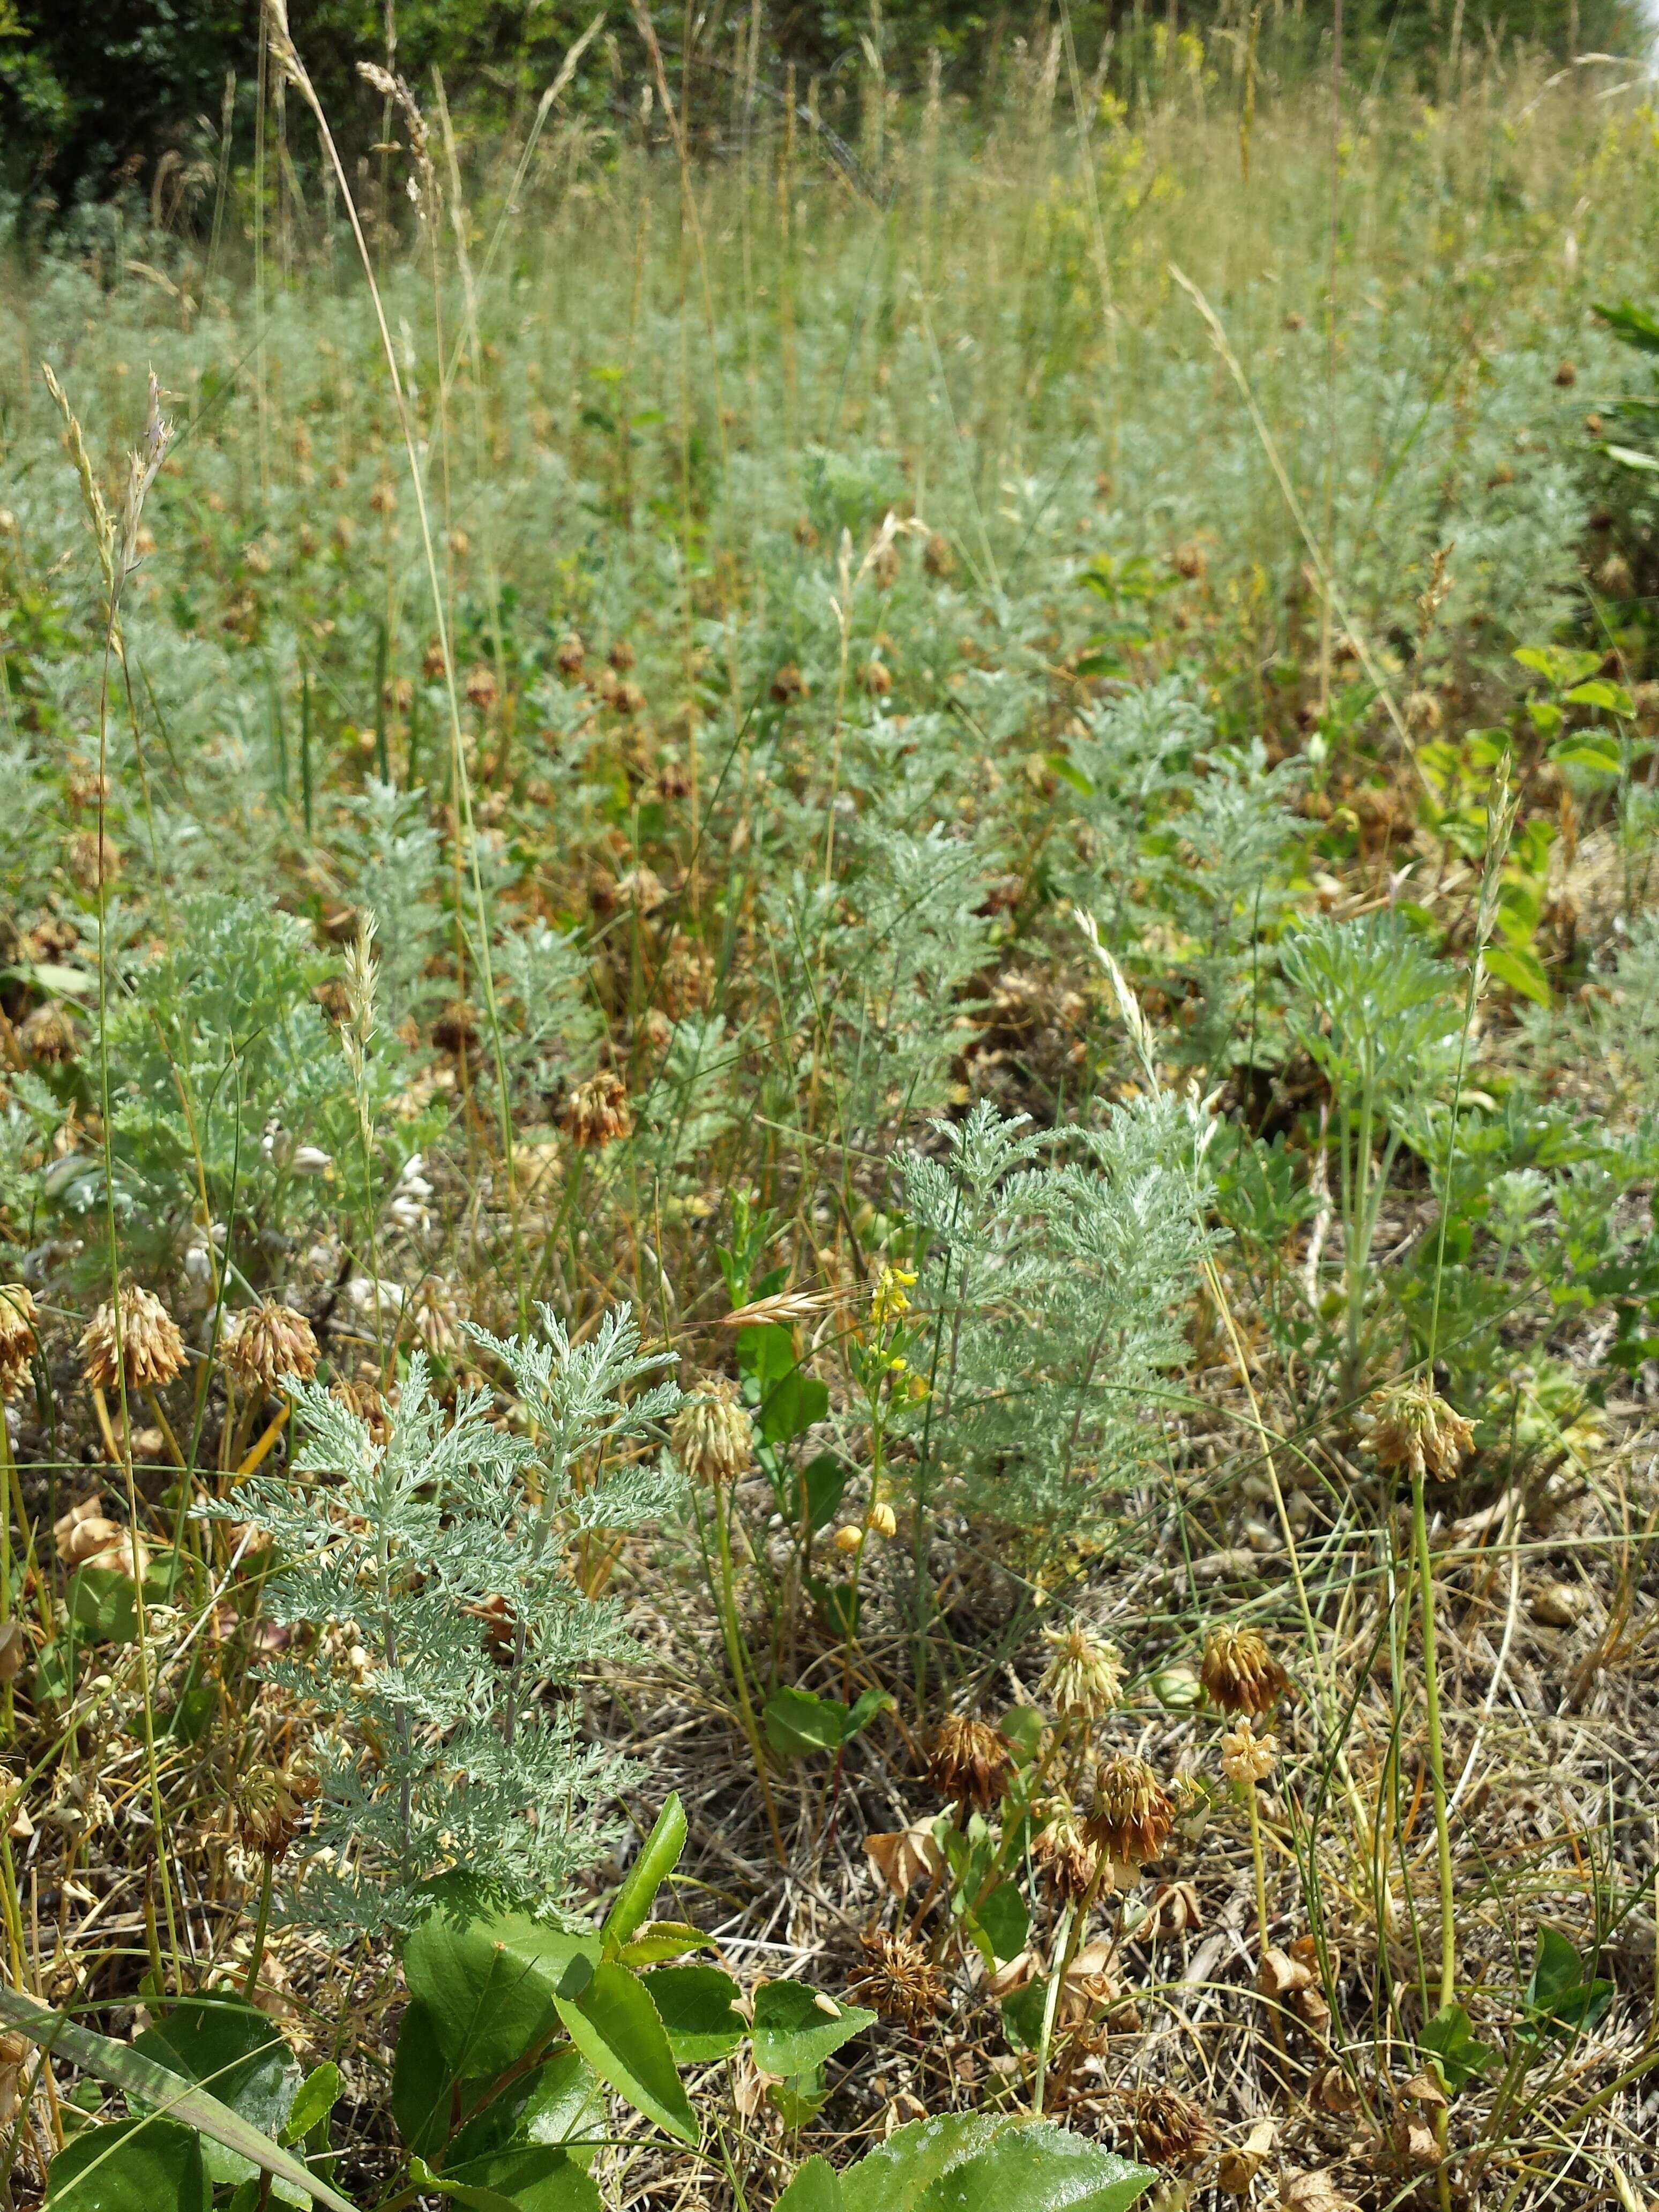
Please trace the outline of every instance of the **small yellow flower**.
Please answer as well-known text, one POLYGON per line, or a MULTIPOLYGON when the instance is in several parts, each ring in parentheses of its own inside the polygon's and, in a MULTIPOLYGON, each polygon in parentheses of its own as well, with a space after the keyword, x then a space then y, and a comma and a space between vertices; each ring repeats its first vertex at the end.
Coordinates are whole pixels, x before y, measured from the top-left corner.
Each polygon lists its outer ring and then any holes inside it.
POLYGON ((859 1551, 864 1540, 864 1532, 860 1528, 850 1523, 841 1526, 836 1532, 833 1540, 836 1549, 849 1555, 859 1551))
POLYGON ((896 1532, 896 1519, 893 1508, 886 1502, 879 1502, 871 1506, 867 1524, 870 1533, 885 1539, 891 1538, 896 1532))
POLYGON ((918 1281, 915 1271, 883 1262, 871 1293, 871 1318, 876 1328, 884 1328, 909 1310, 910 1302, 906 1293, 918 1281))

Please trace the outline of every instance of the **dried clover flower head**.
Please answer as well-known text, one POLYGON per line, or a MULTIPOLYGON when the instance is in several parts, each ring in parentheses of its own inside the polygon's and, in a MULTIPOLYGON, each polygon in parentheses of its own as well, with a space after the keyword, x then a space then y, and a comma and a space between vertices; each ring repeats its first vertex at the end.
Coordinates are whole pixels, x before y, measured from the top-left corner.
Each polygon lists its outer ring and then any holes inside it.
POLYGON ((337 1378, 331 1386, 330 1395, 366 1425, 373 1445, 383 1446, 389 1441, 392 1427, 391 1418, 381 1392, 373 1381, 337 1378))
POLYGON ((569 1094, 562 1121, 565 1133, 580 1149, 598 1150, 629 1134, 632 1125, 625 1084, 614 1071, 600 1070, 589 1080, 575 1086, 569 1094))
POLYGON ((287 1772, 270 1764, 259 1761, 248 1769, 238 1780, 234 1800, 239 1838, 244 1848, 258 1853, 273 1865, 287 1854, 298 1832, 306 1802, 316 1795, 315 1784, 309 1778, 287 1772))
POLYGON ((70 872, 84 890, 90 892, 116 880, 122 872, 123 860, 118 848, 112 838, 95 830, 77 831, 69 838, 65 850, 70 872))
POLYGON ((884 1328, 909 1310, 910 1302, 906 1292, 917 1282, 915 1271, 884 1262, 879 1270, 871 1292, 871 1319, 876 1328, 884 1328))
POLYGON ((583 668, 586 654, 584 641, 578 634, 571 632, 562 640, 556 654, 556 664, 562 674, 573 677, 580 675, 583 668))
POLYGON ((715 1376, 706 1378, 696 1396, 688 1401, 677 1413, 671 1430, 671 1445, 680 1465, 695 1481, 714 1488, 737 1480, 753 1462, 753 1429, 737 1385, 726 1377, 715 1376))
POLYGON ((1287 1688, 1287 1678, 1261 1633, 1255 1628, 1223 1624, 1211 1631, 1206 1640, 1200 1672, 1201 1684, 1212 1700, 1226 1711, 1258 1715, 1267 1712, 1287 1688))
POLYGON ((184 1344, 179 1329, 159 1300, 139 1285, 127 1285, 119 1291, 118 1354, 115 1313, 109 1302, 100 1304, 79 1342, 84 1373, 88 1384, 107 1391, 118 1388, 124 1367, 127 1390, 163 1386, 175 1378, 184 1364, 184 1344))
POLYGON ((496 678, 493 671, 480 664, 469 670, 465 678, 464 691, 468 702, 481 712, 487 712, 495 705, 498 695, 496 678))
POLYGON ((1114 1644, 1094 1638, 1084 1627, 1075 1625, 1068 1628, 1044 1632, 1053 1654, 1039 1686, 1061 1717, 1097 1721, 1117 1703, 1124 1677, 1121 1655, 1114 1644))
POLYGON ((1277 1747, 1274 1737, 1270 1734, 1256 1736, 1249 1714, 1240 1714, 1235 1729, 1223 1736, 1221 1747, 1223 1771, 1229 1781, 1241 1785, 1252 1784, 1269 1779, 1275 1768, 1277 1747))
POLYGON ((929 1778, 943 1797, 973 1805, 981 1812, 988 1811, 1000 1796, 1001 1782, 1012 1762, 1012 1752, 1006 1738, 986 1723, 967 1716, 950 1715, 943 1721, 934 1738, 928 1763, 929 1778))
POLYGON ((36 1343, 35 1327, 36 1311, 33 1295, 26 1285, 16 1283, 0 1285, 0 1401, 14 1396, 27 1375, 36 1343))
POLYGON ((1117 1864, 1132 1868, 1159 1856, 1176 1815, 1177 1807, 1148 1763, 1138 1755, 1122 1753, 1104 1762, 1097 1771, 1094 1799, 1084 1828, 1089 1841, 1117 1864))
POLYGON ((1473 1448, 1474 1425, 1448 1404, 1424 1377, 1390 1384, 1373 1394, 1366 1407, 1371 1419, 1370 1449, 1380 1467, 1404 1468, 1413 1480, 1451 1480, 1473 1448))
POLYGON ((1052 1898, 1059 1904, 1079 1903, 1095 1888, 1100 1864, 1099 1853, 1089 1839, 1083 1824, 1069 1806, 1054 1816, 1035 1838, 1032 1850, 1052 1898))
POLYGON ((59 1006, 46 1003, 34 1009, 21 1023, 17 1032, 19 1044, 27 1056, 36 1062, 59 1065, 73 1060, 77 1056, 78 1044, 75 1024, 59 1006))
POLYGON ((295 1375, 307 1381, 315 1376, 319 1349, 309 1321, 297 1310, 271 1300, 238 1316, 221 1346, 221 1358, 229 1374, 245 1388, 257 1387, 269 1392, 287 1375, 295 1375))
POLYGON ((944 1979, 922 1943, 903 1934, 876 1930, 860 1936, 865 1960, 848 1978, 851 1989, 885 2018, 897 2020, 918 2036, 939 2014, 946 1997, 944 1979))
POLYGON ((1131 2139, 1127 2147, 1158 2165, 1188 2166, 1194 2163, 1203 2155, 1212 2136, 1206 2116, 1196 2103, 1172 2087, 1146 2085, 1132 2092, 1127 2132, 1131 2139))

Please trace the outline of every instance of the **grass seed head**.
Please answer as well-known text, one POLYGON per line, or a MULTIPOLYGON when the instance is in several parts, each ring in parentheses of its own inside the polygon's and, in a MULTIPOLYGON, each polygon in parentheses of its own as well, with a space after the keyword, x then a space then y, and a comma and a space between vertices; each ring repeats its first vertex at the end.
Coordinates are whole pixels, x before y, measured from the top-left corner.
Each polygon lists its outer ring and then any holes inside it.
POLYGON ((737 1385, 727 1377, 712 1375, 702 1382, 698 1395, 687 1401, 677 1413, 671 1431, 671 1445, 680 1465, 694 1481, 714 1489, 736 1481, 753 1463, 753 1428, 737 1385))
POLYGON ((1371 1420, 1369 1441, 1372 1455, 1382 1468, 1403 1468, 1413 1480, 1449 1480, 1456 1475, 1474 1446, 1474 1424, 1455 1412, 1424 1377, 1389 1385, 1373 1394, 1366 1407, 1371 1420))
POLYGON ((988 1813, 1001 1794, 1001 1786, 1012 1762, 1008 1741, 991 1725, 970 1717, 952 1714, 945 1717, 935 1735, 929 1759, 928 1777, 941 1796, 988 1813))
POLYGON ((1136 1754, 1121 1753, 1105 1761, 1097 1771, 1094 1799, 1084 1830, 1090 1842, 1118 1865, 1134 1868, 1161 1855, 1178 1809, 1148 1763, 1136 1754))
POLYGON ((242 1387, 272 1391, 284 1376, 293 1375, 307 1381, 315 1376, 319 1350, 311 1325, 306 1316, 284 1304, 268 1300, 239 1316, 222 1342, 220 1356, 228 1371, 242 1387))
POLYGON ((1267 1711, 1288 1687, 1286 1674, 1273 1655, 1265 1638, 1255 1628, 1224 1624, 1212 1630, 1206 1639, 1200 1679, 1212 1700, 1227 1712, 1261 1715, 1267 1711))
POLYGON ((118 1389, 123 1370, 128 1391, 167 1385, 177 1376, 185 1364, 184 1345, 180 1332, 160 1301, 140 1285, 126 1285, 119 1292, 119 1345, 118 1352, 116 1315, 111 1303, 101 1303, 79 1342, 84 1375, 88 1385, 107 1391, 118 1389))
POLYGON ((897 2021, 919 2036, 935 2018, 945 2005, 946 1992, 943 1977, 921 1942, 903 1934, 877 1930, 860 1936, 865 1960, 849 1978, 849 1987, 884 2018, 897 2021))

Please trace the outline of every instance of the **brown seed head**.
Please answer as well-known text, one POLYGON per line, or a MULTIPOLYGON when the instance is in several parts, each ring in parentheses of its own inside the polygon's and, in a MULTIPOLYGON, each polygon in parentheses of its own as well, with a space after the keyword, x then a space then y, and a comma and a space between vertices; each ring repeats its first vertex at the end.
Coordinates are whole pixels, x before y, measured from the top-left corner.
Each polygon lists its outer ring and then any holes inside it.
POLYGON ((930 535, 926 543, 923 554, 923 566, 927 574, 939 579, 946 579, 953 573, 956 564, 954 553, 948 539, 942 534, 936 532, 930 535))
POLYGON ((173 1380, 184 1365, 184 1343, 179 1329, 161 1304, 149 1291, 136 1285, 125 1286, 119 1292, 119 1346, 118 1356, 116 1316, 109 1303, 101 1304, 79 1342, 84 1376, 89 1385, 108 1391, 118 1389, 123 1368, 127 1390, 163 1386, 173 1380))
POLYGON ((1075 1625, 1069 1628, 1045 1632, 1053 1654, 1039 1686, 1062 1718, 1097 1721, 1117 1703, 1124 1679, 1121 1655, 1114 1645, 1094 1638, 1085 1629, 1075 1625))
POLYGON ((1125 2131, 1129 2140, 1125 2148, 1157 2165, 1188 2166, 1195 2163, 1208 2148, 1212 2130, 1200 2106, 1178 2091, 1167 2087, 1148 2085, 1131 2092, 1130 2116, 1125 2131))
POLYGON ((779 667, 771 683, 770 696, 775 703, 787 706, 808 695, 808 687, 798 665, 793 662, 787 662, 779 667))
POLYGON ((618 639, 612 643, 607 656, 609 665, 619 675, 625 675, 635 665, 636 659, 635 649, 627 639, 618 639))
POLYGON ((94 830, 74 833, 67 842, 66 858, 70 873, 85 891, 96 891, 100 883, 113 883, 121 874, 123 863, 119 848, 106 833, 100 840, 98 831, 94 830))
POLYGON ((1211 1699, 1228 1713, 1266 1714, 1287 1687, 1287 1678, 1261 1632, 1254 1628, 1224 1624, 1212 1630, 1206 1639, 1200 1678, 1211 1699))
POLYGON ((1369 1440, 1371 1453, 1380 1467, 1403 1468, 1413 1480, 1453 1479, 1473 1448, 1474 1425, 1457 1413, 1421 1377, 1387 1386, 1373 1394, 1366 1407, 1372 1420, 1369 1440))
POLYGON ((390 1416, 381 1393, 373 1382, 337 1378, 331 1386, 330 1395, 364 1423, 368 1431, 371 1443, 383 1447, 390 1439, 392 1425, 390 1416))
POLYGON ((656 776, 656 786, 659 796, 665 802, 671 803, 684 799, 690 795, 692 786, 689 770, 683 763, 673 759, 664 759, 659 763, 656 776))
POLYGON ((27 1374, 37 1342, 35 1328, 36 1311, 33 1294, 25 1284, 15 1283, 0 1285, 0 1402, 15 1396, 27 1374))
POLYGON ((40 1063, 62 1065, 76 1058, 78 1047, 75 1026, 65 1012, 57 1005, 48 1004, 34 1008, 21 1024, 17 1032, 20 1046, 29 1058, 40 1063))
POLYGON ((1113 1757, 1100 1766, 1096 1776, 1095 1796, 1084 1828, 1089 1842, 1118 1865, 1133 1868, 1160 1856, 1176 1817, 1177 1807, 1145 1759, 1126 1753, 1113 1757))
POLYGON ((556 664, 562 674, 573 678, 580 676, 585 660, 585 644, 579 634, 571 632, 562 640, 556 654, 556 664))
POLYGON ((872 659, 866 664, 860 672, 859 680, 861 687, 870 696, 886 697, 892 690, 892 674, 884 662, 878 659, 872 659))
POLYGON ((1170 564, 1179 576, 1187 580, 1202 580, 1207 572, 1207 556, 1204 547, 1198 540, 1190 540, 1177 547, 1170 556, 1170 564))
POLYGON ((587 1081, 574 1087, 568 1096, 562 1123, 566 1133, 580 1150, 599 1150, 630 1133, 632 1124, 625 1084, 614 1071, 602 1069, 587 1081))
POLYGON ((220 1356, 226 1369, 242 1388, 272 1391, 284 1376, 292 1375, 308 1381, 315 1376, 319 1348, 307 1317, 285 1304, 267 1301, 235 1316, 221 1343, 220 1356))
POLYGON ((385 517, 396 512, 398 502, 397 489, 390 481, 383 480, 375 485, 370 494, 369 503, 372 511, 385 517))
POLYGON ((897 546, 890 540, 879 544, 872 554, 869 561, 870 571, 878 589, 884 591, 890 590, 897 580, 900 573, 900 557, 897 546))
POLYGON ((478 1041, 477 1018, 473 1007, 458 1000, 444 1008, 433 1022, 432 1040, 436 1049, 455 1057, 475 1052, 478 1041))
POLYGON ((1419 688, 1408 695, 1406 703, 1406 718, 1409 730, 1419 734, 1431 733, 1440 727, 1442 713, 1438 700, 1431 690, 1419 688))
POLYGON ((753 1427, 736 1383, 717 1374, 703 1379, 697 1395, 681 1407, 671 1428, 671 1442, 677 1460, 693 1480, 712 1488, 729 1484, 746 1472, 753 1460, 753 1427))
POLYGON ((423 652, 422 666, 423 678, 428 681, 439 681, 444 678, 446 665, 443 645, 435 638, 428 642, 423 652))
POLYGON ((1085 1826, 1069 1807, 1051 1820, 1034 1841, 1033 1852, 1050 1894, 1057 1904, 1079 1904, 1095 1888, 1099 1866, 1099 1854, 1085 1832, 1085 1826))
POLYGON ((1001 1785, 1012 1764, 1012 1751, 1006 1739, 994 1729, 979 1719, 955 1714, 945 1717, 934 1738, 928 1762, 928 1778, 942 1796, 988 1812, 1001 1793, 1001 1785))
POLYGON ((481 712, 487 712, 495 705, 498 696, 498 688, 494 672, 488 666, 478 665, 469 670, 465 679, 465 695, 469 703, 481 712))
POLYGON ((286 1855, 299 1831, 305 1803, 317 1794, 315 1783, 308 1777, 285 1772, 273 1765, 262 1762, 252 1765, 238 1780, 234 1800, 239 1839, 245 1849, 255 1852, 274 1865, 286 1855))
POLYGON ((860 1936, 864 1961, 849 1978, 849 1988, 885 2018, 896 2020, 919 2037, 944 2007, 946 1993, 944 1978, 921 1942, 903 1934, 876 1930, 860 1936))

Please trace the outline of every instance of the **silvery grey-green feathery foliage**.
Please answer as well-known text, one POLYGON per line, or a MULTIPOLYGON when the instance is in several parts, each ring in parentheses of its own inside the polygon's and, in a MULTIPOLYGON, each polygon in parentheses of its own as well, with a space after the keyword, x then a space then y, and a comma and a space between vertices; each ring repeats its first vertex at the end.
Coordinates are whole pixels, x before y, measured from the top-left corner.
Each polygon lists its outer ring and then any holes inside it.
POLYGON ((294 1385, 298 1425, 307 1440, 289 1475, 251 1479, 228 1504, 204 1509, 264 1533, 275 1547, 268 1606, 295 1638, 267 1677, 304 1701, 319 1722, 312 1753, 320 1791, 313 1828, 280 1900, 284 1912, 340 1936, 410 1924, 424 1879, 458 1867, 528 1910, 556 1911, 575 1875, 610 1849, 617 1826, 608 1806, 636 1777, 625 1758, 583 1741, 569 1691, 581 1675, 629 1650, 617 1604, 587 1600, 572 1577, 567 1550, 586 1531, 628 1529, 665 1512, 678 1496, 678 1477, 637 1461, 680 1401, 675 1383, 654 1379, 669 1355, 642 1352, 632 1310, 618 1307, 580 1345, 544 1306, 540 1336, 501 1340, 474 1328, 472 1336, 503 1365, 526 1414, 526 1435, 496 1427, 487 1393, 463 1393, 449 1418, 431 1393, 424 1357, 413 1356, 383 1445, 355 1412, 314 1382, 294 1385))
POLYGON ((933 1315, 932 1395, 908 1414, 925 1481, 929 1474, 960 1475, 972 1503, 1036 1547, 1087 1528, 1111 1492, 1134 1480, 1156 1453, 1161 1378, 1187 1356, 1180 1318, 1212 1237, 1204 1224, 1210 1194, 1202 1160, 1212 1125, 1189 1103, 1163 1095, 1110 1109, 1100 1127, 1040 1133, 981 1101, 961 1126, 944 1128, 945 1157, 912 1157, 903 1166, 905 1202, 926 1243, 917 1301, 933 1315))

